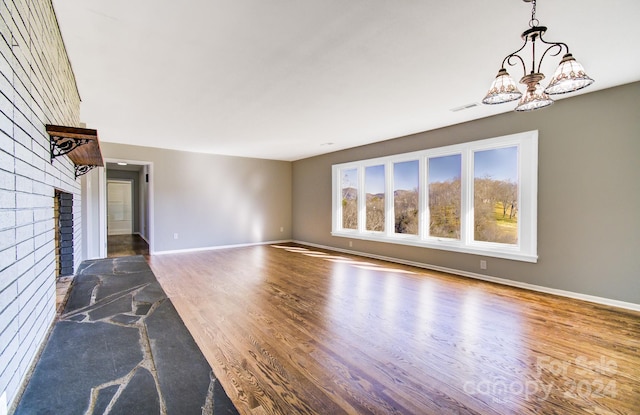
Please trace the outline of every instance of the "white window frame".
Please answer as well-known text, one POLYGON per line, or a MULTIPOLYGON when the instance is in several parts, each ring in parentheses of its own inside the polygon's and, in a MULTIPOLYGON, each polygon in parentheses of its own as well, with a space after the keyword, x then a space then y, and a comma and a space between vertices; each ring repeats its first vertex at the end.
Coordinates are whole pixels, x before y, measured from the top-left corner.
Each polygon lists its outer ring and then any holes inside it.
POLYGON ((538 168, 538 131, 534 130, 520 133, 420 151, 332 165, 332 236, 399 244, 473 254, 536 263, 538 258, 537 251, 537 190, 538 168), (518 244, 507 244, 478 241, 474 241, 473 216, 474 152, 510 147, 518 146, 518 244), (461 225, 460 240, 428 236, 430 216, 429 212, 427 167, 429 158, 445 156, 461 154, 461 225), (395 234, 393 186, 393 164, 413 160, 419 160, 419 235, 395 234), (366 197, 364 183, 364 172, 366 167, 385 164, 385 232, 366 231, 366 197), (341 171, 358 168, 358 229, 342 229, 342 206, 341 171))

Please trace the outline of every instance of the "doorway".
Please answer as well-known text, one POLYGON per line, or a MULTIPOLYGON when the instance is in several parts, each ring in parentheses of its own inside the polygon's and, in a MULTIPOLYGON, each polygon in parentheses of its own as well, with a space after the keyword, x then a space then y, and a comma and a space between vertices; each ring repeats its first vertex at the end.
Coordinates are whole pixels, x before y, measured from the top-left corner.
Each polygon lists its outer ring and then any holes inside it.
POLYGON ((152 243, 152 213, 153 215, 151 180, 151 165, 142 162, 122 161, 114 162, 106 159, 105 205, 106 215, 104 226, 106 237, 105 243, 106 257, 116 257, 136 255, 141 255, 148 257, 152 243))
POLYGON ((118 235, 129 235, 133 234, 133 184, 131 180, 119 180, 109 179, 107 182, 107 236, 118 235))

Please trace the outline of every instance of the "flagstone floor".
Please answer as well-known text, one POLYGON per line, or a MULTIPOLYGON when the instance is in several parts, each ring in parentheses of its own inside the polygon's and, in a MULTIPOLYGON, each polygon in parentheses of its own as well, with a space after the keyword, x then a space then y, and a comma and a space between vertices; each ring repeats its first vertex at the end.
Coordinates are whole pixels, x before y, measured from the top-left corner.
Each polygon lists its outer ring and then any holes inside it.
POLYGON ((142 256, 86 261, 82 264, 75 278, 60 279, 57 289, 62 310, 15 412, 16 415, 42 413, 69 414, 143 414, 182 415, 195 414, 236 415, 237 411, 218 382, 196 344, 142 256), (71 283, 71 291, 64 289, 71 283))

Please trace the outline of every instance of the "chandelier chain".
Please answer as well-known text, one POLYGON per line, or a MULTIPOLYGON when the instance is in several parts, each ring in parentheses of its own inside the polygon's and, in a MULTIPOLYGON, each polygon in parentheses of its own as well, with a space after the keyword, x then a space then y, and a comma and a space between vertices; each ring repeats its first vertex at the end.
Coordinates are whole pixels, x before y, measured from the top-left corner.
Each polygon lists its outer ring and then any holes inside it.
POLYGON ((531 19, 529 23, 530 28, 531 27, 534 27, 539 25, 539 21, 536 17, 536 0, 532 0, 532 10, 531 19))

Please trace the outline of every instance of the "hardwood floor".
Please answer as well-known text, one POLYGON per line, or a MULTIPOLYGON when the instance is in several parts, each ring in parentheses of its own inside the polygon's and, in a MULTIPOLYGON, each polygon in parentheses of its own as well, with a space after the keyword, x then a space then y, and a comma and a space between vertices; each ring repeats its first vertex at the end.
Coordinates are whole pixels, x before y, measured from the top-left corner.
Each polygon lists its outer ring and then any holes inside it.
POLYGON ((109 235, 107 238, 107 254, 109 258, 118 257, 137 255, 144 255, 148 260, 149 252, 149 247, 146 241, 138 234, 132 234, 130 235, 109 235))
POLYGON ((640 313, 512 288, 421 269, 301 247, 280 245, 251 247, 150 257, 149 263, 222 384, 241 414, 587 414, 640 414, 640 313))

